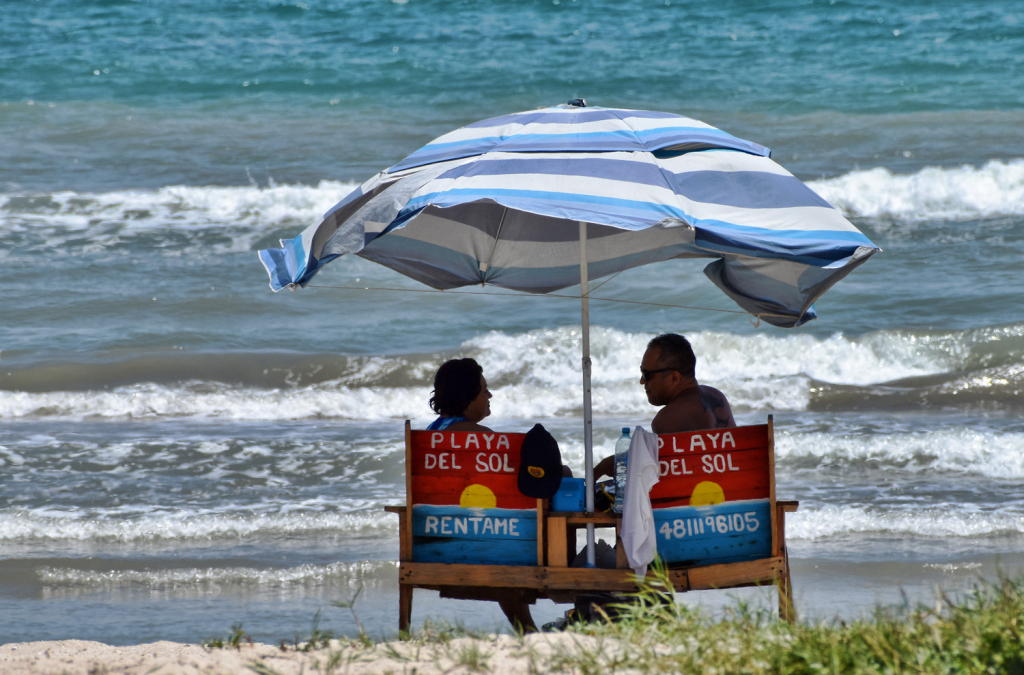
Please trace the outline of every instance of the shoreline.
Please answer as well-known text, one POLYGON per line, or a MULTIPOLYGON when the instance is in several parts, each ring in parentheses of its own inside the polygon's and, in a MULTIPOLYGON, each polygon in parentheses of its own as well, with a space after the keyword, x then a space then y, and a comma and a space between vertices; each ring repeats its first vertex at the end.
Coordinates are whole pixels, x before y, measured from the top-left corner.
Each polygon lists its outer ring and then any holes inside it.
POLYGON ((911 664, 922 672, 1011 672, 1024 662, 1024 646, 1020 642, 1019 618, 1024 612, 1024 577, 1003 577, 980 584, 962 597, 940 594, 933 605, 878 605, 870 618, 852 622, 785 622, 768 613, 739 602, 718 619, 675 602, 665 602, 654 587, 642 589, 633 601, 620 605, 614 620, 573 625, 565 632, 513 636, 502 634, 476 634, 453 628, 431 626, 405 640, 375 643, 363 635, 358 639, 331 639, 316 629, 308 639, 291 647, 249 642, 238 626, 228 640, 202 645, 164 641, 128 646, 114 646, 82 640, 21 642, 0 645, 0 671, 7 675, 142 675, 161 674, 204 675, 238 673, 265 675, 359 675, 377 673, 440 675, 487 672, 500 675, 575 672, 748 672, 754 675, 801 673, 819 670, 822 663, 831 663, 836 672, 899 672, 911 664))
MULTIPOLYGON (((219 638, 225 642, 237 623, 253 640, 275 646, 284 638, 290 644, 317 629, 310 624, 321 610, 319 629, 344 641, 358 640, 360 625, 374 642, 383 643, 397 639, 398 575, 378 583, 368 583, 355 608, 358 620, 347 610, 331 606, 330 601, 350 599, 339 585, 277 586, 269 588, 207 585, 176 587, 33 588, 23 589, 21 598, 8 597, 0 601, 0 612, 7 624, 0 637, 0 645, 75 640, 110 644, 118 648, 161 641, 192 645, 219 638)), ((871 617, 876 607, 904 604, 934 606, 938 595, 965 598, 979 581, 1024 576, 1024 555, 980 554, 968 557, 854 562, 837 560, 835 556, 802 558, 791 554, 795 606, 801 622, 859 621, 871 617)), ((416 590, 413 606, 413 632, 437 632, 442 626, 457 626, 468 635, 506 634, 509 626, 496 603, 440 598, 436 591, 416 590)), ((774 587, 723 589, 676 594, 678 603, 713 620, 723 620, 739 604, 773 613, 778 604, 774 587)), ((538 626, 561 617, 571 605, 542 600, 531 608, 538 626)), ((11 655, 0 646, 0 659, 11 655)))

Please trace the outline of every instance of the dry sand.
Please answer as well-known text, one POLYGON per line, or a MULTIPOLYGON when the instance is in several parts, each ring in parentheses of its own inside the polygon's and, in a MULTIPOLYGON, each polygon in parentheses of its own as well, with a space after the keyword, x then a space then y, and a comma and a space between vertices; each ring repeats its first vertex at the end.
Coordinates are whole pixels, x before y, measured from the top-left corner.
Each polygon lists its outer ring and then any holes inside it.
POLYGON ((544 658, 554 650, 562 652, 594 649, 594 638, 569 634, 541 634, 529 636, 521 641, 506 635, 479 638, 458 638, 447 643, 393 642, 366 646, 350 642, 332 642, 331 647, 308 652, 282 651, 276 646, 262 644, 244 645, 240 649, 222 648, 209 649, 199 645, 162 642, 124 647, 79 640, 45 641, 0 645, 0 672, 5 675, 42 674, 94 675, 115 674, 145 675, 198 674, 204 675, 246 673, 291 675, 325 673, 360 675, 366 673, 416 673, 420 675, 489 672, 503 674, 544 672, 544 658))

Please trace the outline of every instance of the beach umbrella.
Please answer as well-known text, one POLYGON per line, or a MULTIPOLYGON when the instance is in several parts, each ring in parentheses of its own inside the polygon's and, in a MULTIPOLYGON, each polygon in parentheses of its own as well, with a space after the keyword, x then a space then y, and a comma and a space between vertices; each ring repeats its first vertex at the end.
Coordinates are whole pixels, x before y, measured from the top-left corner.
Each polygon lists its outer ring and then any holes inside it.
MULTIPOLYGON (((590 107, 578 98, 565 105, 501 116, 477 122, 443 135, 362 184, 326 214, 323 220, 276 249, 259 251, 274 291, 306 285, 323 265, 339 257, 354 254, 386 266, 439 290, 483 284, 539 294, 579 284, 582 310, 584 432, 588 511, 593 509, 593 468, 588 295, 589 281, 641 265, 677 258, 712 258, 704 274, 743 309, 775 326, 794 327, 816 317, 812 305, 823 293, 879 249, 822 198, 771 159, 769 149, 692 119, 670 113, 590 107)), ((593 527, 588 528, 588 560, 593 563, 593 527)))

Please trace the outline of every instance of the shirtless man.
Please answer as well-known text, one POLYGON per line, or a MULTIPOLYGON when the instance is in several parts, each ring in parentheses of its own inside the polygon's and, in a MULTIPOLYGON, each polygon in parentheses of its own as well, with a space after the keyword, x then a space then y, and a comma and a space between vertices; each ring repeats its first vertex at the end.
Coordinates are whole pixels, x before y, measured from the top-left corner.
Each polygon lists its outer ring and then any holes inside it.
POLYGON ((729 404, 723 393, 712 387, 699 384, 695 377, 696 358, 688 341, 682 336, 675 334, 663 334, 651 340, 641 362, 641 382, 651 405, 664 406, 652 420, 652 431, 657 434, 665 434, 736 426, 729 404))
MULTIPOLYGON (((699 384, 695 377, 696 358, 688 341, 681 335, 669 333, 657 336, 650 341, 641 362, 641 383, 644 387, 649 402, 656 406, 663 406, 653 419, 651 427, 655 434, 666 434, 716 428, 735 427, 736 423, 725 395, 713 387, 699 384)), ((612 476, 614 469, 614 456, 603 459, 594 469, 595 477, 612 476)))

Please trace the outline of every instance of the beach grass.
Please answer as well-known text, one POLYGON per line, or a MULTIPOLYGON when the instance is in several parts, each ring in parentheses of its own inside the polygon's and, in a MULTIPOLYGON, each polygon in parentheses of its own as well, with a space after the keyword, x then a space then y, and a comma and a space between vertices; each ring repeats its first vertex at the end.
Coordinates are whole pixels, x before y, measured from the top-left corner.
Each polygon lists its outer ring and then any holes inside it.
MULTIPOLYGON (((616 618, 570 625, 566 632, 525 635, 484 635, 453 626, 429 623, 403 641, 374 643, 366 635, 350 640, 327 639, 314 620, 313 639, 296 643, 291 649, 319 651, 312 670, 324 674, 365 672, 356 663, 378 672, 511 673, 572 673, 596 675, 614 672, 802 675, 823 674, 974 673, 1024 675, 1024 577, 1011 579, 1001 575, 995 580, 978 579, 971 589, 952 594, 937 593, 934 606, 912 605, 904 595, 901 602, 878 608, 859 620, 785 623, 778 620, 773 612, 736 600, 717 616, 681 604, 662 591, 657 579, 608 613, 616 618)), ((255 663, 254 672, 271 675, 271 670, 255 663)), ((663 571, 659 572, 663 583, 668 580, 663 571)))
POLYGON ((242 630, 243 623, 237 623, 232 626, 230 631, 225 638, 216 637, 201 642, 202 646, 208 649, 218 649, 227 648, 240 649, 242 645, 247 643, 251 645, 252 641, 251 637, 242 630))
POLYGON ((778 621, 771 612, 736 601, 718 620, 674 602, 666 601, 655 585, 649 585, 637 596, 637 601, 622 606, 616 620, 574 626, 571 632, 579 638, 571 648, 552 651, 537 661, 538 671, 590 674, 624 671, 643 673, 737 673, 785 675, 806 675, 822 673, 1024 673, 1024 577, 1013 580, 1001 576, 995 581, 978 580, 973 588, 954 597, 937 593, 935 606, 912 605, 904 598, 902 603, 876 608, 871 616, 849 622, 838 619, 826 622, 790 624, 778 621))

